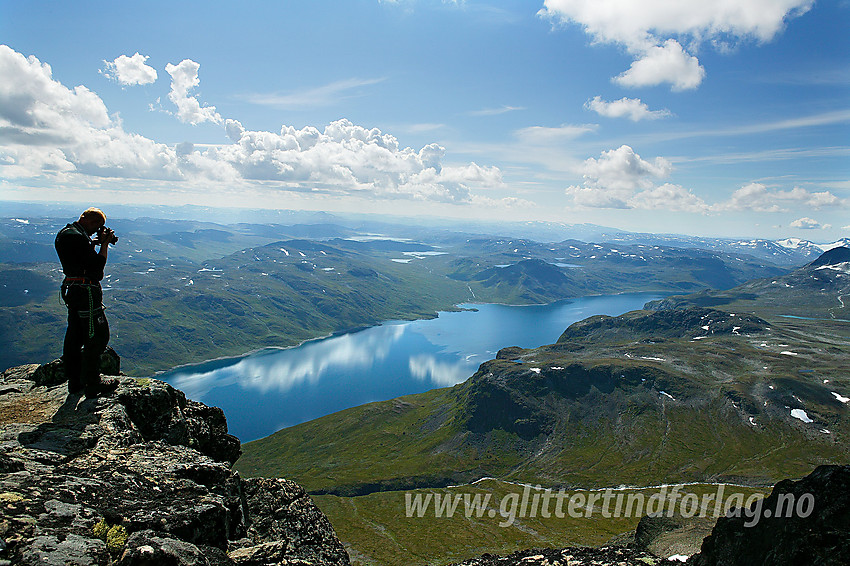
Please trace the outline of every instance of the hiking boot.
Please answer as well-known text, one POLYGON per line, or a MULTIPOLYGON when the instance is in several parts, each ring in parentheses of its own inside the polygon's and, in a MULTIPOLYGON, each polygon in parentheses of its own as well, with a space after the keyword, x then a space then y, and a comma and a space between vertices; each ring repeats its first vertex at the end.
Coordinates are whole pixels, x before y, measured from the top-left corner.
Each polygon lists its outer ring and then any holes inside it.
POLYGON ((87 385, 85 388, 85 397, 92 398, 99 396, 107 396, 116 390, 119 384, 118 380, 106 378, 108 379, 100 379, 99 382, 93 385, 87 385))

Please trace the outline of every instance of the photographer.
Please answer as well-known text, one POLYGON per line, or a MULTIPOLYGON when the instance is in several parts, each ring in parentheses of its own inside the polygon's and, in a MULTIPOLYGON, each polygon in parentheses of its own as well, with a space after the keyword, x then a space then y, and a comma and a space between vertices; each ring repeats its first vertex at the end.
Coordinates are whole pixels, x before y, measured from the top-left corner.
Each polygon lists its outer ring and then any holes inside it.
POLYGON ((82 213, 79 220, 65 226, 55 237, 55 248, 59 257, 65 277, 61 287, 61 296, 68 309, 68 327, 65 335, 62 359, 70 393, 78 393, 84 390, 87 397, 108 394, 117 389, 118 381, 113 379, 100 379, 100 357, 109 340, 109 328, 104 312, 100 282, 103 278, 109 244, 117 242, 114 232, 105 226, 106 217, 102 211, 96 208, 89 208, 82 213), (96 241, 90 237, 97 233, 96 241), (99 251, 94 250, 99 245, 99 251))

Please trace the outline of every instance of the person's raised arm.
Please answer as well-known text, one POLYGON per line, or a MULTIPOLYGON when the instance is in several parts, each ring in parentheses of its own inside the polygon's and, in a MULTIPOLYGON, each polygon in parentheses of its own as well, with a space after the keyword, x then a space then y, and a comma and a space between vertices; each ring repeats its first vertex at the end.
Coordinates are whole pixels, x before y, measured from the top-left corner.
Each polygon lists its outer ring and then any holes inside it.
POLYGON ((103 233, 98 237, 98 241, 100 248, 98 253, 105 259, 107 259, 108 253, 109 243, 112 239, 114 235, 114 230, 105 227, 103 233))

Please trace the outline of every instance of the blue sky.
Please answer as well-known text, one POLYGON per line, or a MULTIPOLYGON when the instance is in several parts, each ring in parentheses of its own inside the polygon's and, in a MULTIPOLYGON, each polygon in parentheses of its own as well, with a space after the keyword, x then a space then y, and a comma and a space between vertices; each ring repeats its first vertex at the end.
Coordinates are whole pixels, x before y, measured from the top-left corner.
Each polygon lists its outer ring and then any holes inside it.
POLYGON ((0 198, 10 200, 185 204, 393 213, 402 215, 590 222, 632 230, 730 236, 799 237, 825 242, 850 234, 850 3, 846 0, 536 0, 495 2, 403 0, 232 2, 0 2, 0 198))

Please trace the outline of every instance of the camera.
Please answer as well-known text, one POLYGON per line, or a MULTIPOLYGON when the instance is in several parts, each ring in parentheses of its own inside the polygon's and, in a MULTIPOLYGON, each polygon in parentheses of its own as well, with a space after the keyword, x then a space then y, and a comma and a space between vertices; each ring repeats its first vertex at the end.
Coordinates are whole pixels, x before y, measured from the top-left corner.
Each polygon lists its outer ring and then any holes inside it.
POLYGON ((118 241, 118 237, 110 229, 105 226, 101 226, 96 233, 97 237, 96 244, 110 244, 115 245, 118 241))

